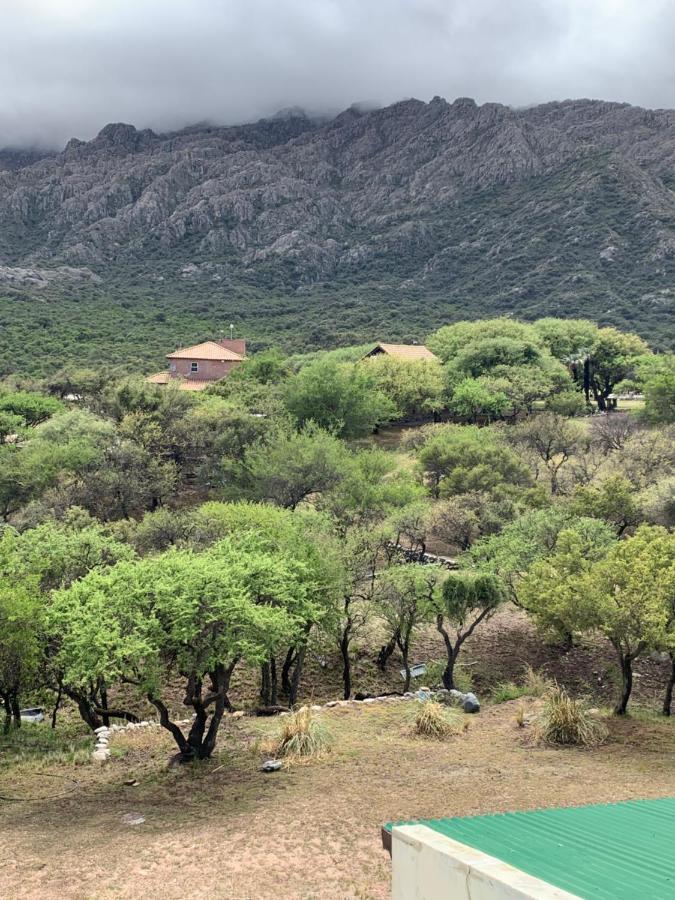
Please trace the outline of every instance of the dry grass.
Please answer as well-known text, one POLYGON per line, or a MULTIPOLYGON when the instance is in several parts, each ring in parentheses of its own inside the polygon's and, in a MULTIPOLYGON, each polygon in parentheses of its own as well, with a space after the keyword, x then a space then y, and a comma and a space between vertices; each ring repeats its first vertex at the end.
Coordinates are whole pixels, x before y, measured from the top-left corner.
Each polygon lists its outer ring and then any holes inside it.
POLYGON ((516 708, 515 720, 518 727, 521 728, 525 727, 526 722, 525 719, 525 714, 526 712, 524 704, 521 701, 516 708))
POLYGON ((528 692, 528 695, 534 697, 542 697, 548 695, 555 686, 555 682, 547 678, 540 672, 533 669, 529 664, 525 671, 524 685, 528 692))
MULTIPOLYGON (((117 900, 161 896, 163 900, 189 900, 207 895, 216 900, 381 900, 390 896, 390 858, 381 850, 380 827, 387 822, 672 795, 675 760, 675 722, 663 718, 613 717, 608 721, 612 739, 599 751, 531 745, 514 726, 514 705, 485 706, 460 741, 423 740, 412 733, 411 718, 416 701, 339 706, 316 714, 335 736, 331 752, 305 766, 292 766, 270 776, 259 771, 259 742, 278 731, 280 720, 227 717, 221 729, 217 759, 194 766, 166 768, 176 749, 169 735, 159 728, 135 730, 115 737, 112 743, 126 754, 103 766, 57 764, 48 770, 77 780, 76 790, 62 798, 35 803, 0 803, 0 897, 15 900, 117 900), (129 813, 144 815, 146 822, 133 828, 122 821, 129 813)), ((0 774, 0 794, 61 794, 63 787, 28 772, 25 766, 19 785, 14 771, 0 774)))
POLYGON ((428 700, 420 704, 415 714, 414 727, 414 733, 420 736, 429 737, 441 740, 461 732, 468 727, 468 720, 461 714, 442 705, 436 701, 428 700))
POLYGON ((291 759, 319 757, 327 751, 331 742, 330 734, 324 724, 315 717, 308 706, 304 706, 283 718, 277 735, 269 741, 263 744, 263 749, 279 757, 291 759))
POLYGON ((557 686, 549 693, 537 724, 537 737, 540 742, 548 745, 594 747, 604 742, 609 734, 605 725, 590 713, 584 701, 571 698, 564 688, 557 686))

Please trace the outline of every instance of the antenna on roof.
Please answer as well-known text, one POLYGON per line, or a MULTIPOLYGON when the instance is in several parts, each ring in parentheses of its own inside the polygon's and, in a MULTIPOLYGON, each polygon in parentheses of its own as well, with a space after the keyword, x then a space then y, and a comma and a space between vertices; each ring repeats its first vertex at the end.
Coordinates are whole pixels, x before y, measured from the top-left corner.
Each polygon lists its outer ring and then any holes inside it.
POLYGON ((232 324, 230 324, 230 340, 234 339, 233 338, 234 325, 232 324))

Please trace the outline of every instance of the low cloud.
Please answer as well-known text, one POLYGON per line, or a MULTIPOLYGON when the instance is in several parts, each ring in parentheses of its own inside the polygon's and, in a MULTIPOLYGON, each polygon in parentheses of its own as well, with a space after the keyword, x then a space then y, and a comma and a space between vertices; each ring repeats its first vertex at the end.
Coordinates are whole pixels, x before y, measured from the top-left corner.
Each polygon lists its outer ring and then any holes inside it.
POLYGON ((202 120, 226 123, 250 121, 292 104, 317 112, 333 112, 365 99, 384 104, 406 97, 471 96, 477 100, 522 105, 572 97, 589 97, 626 101, 650 107, 675 106, 675 63, 672 53, 675 7, 664 0, 395 0, 49 0, 0 0, 0 146, 63 145, 70 137, 91 138, 107 122, 119 120, 164 131, 202 120))

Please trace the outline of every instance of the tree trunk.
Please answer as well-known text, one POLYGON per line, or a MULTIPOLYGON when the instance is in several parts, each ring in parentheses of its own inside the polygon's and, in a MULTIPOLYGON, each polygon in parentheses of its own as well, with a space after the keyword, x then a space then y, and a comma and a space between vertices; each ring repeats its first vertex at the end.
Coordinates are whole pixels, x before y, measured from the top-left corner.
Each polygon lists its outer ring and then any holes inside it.
POLYGON ((454 647, 446 630, 443 624, 443 616, 439 614, 437 617, 437 629, 442 636, 444 641, 447 657, 446 667, 442 676, 443 685, 446 690, 453 690, 455 686, 454 683, 454 669, 459 649, 459 644, 454 647))
POLYGON ((409 662, 409 652, 411 629, 408 629, 404 636, 399 635, 397 642, 400 652, 401 652, 405 675, 404 676, 404 693, 409 692, 411 683, 411 672, 409 662))
POLYGON ((675 652, 670 651, 671 669, 670 676, 667 683, 663 706, 663 715, 670 716, 671 712, 673 693, 675 686, 675 652))
POLYGON ((63 692, 63 685, 59 680, 57 695, 51 718, 51 728, 54 729, 56 728, 57 713, 60 706, 63 692))
POLYGON ((590 357, 585 357, 583 365, 583 390, 587 407, 590 403, 590 357))
POLYGON ((10 700, 11 705, 13 722, 15 728, 20 728, 21 726, 20 705, 19 700, 18 693, 14 693, 10 700))
POLYGON ((3 728, 3 732, 5 735, 9 733, 11 726, 11 722, 12 718, 11 713, 11 706, 9 696, 3 693, 0 696, 1 697, 5 712, 5 716, 3 728))
POLYGON ((398 641, 399 635, 397 630, 391 637, 387 644, 383 646, 378 653, 377 662, 378 668, 384 673, 388 661, 395 649, 398 641))
POLYGON ((629 699, 631 695, 633 683, 632 658, 631 654, 625 654, 620 652, 619 655, 622 679, 622 689, 620 698, 614 708, 615 715, 625 715, 629 699))
POLYGON ((340 649, 343 665, 343 698, 346 700, 350 699, 352 687, 351 684, 351 663, 349 651, 351 626, 347 624, 343 631, 340 642, 340 649))
POLYGON ((289 705, 292 706, 295 704, 297 698, 304 659, 306 652, 306 644, 303 644, 298 650, 294 667, 291 679, 291 689, 289 693, 289 705))

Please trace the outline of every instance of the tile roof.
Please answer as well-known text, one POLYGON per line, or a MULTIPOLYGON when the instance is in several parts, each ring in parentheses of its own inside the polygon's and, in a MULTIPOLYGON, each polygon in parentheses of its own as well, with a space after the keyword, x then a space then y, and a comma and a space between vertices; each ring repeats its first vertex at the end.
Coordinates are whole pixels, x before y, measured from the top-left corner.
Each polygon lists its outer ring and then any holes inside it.
POLYGON ((241 361, 245 357, 226 348, 214 341, 207 341, 200 344, 185 348, 181 348, 167 355, 167 359, 195 359, 224 361, 228 360, 235 361, 241 361))
POLYGON ((215 379, 208 380, 204 379, 199 379, 185 378, 179 375, 174 375, 164 372, 145 377, 146 382, 161 385, 166 385, 170 383, 175 383, 180 391, 199 391, 216 382, 215 379))
POLYGON ((374 356, 379 354, 384 353, 395 358, 407 360, 433 360, 438 359, 425 345, 418 345, 392 344, 379 342, 373 349, 366 354, 366 357, 374 356))

